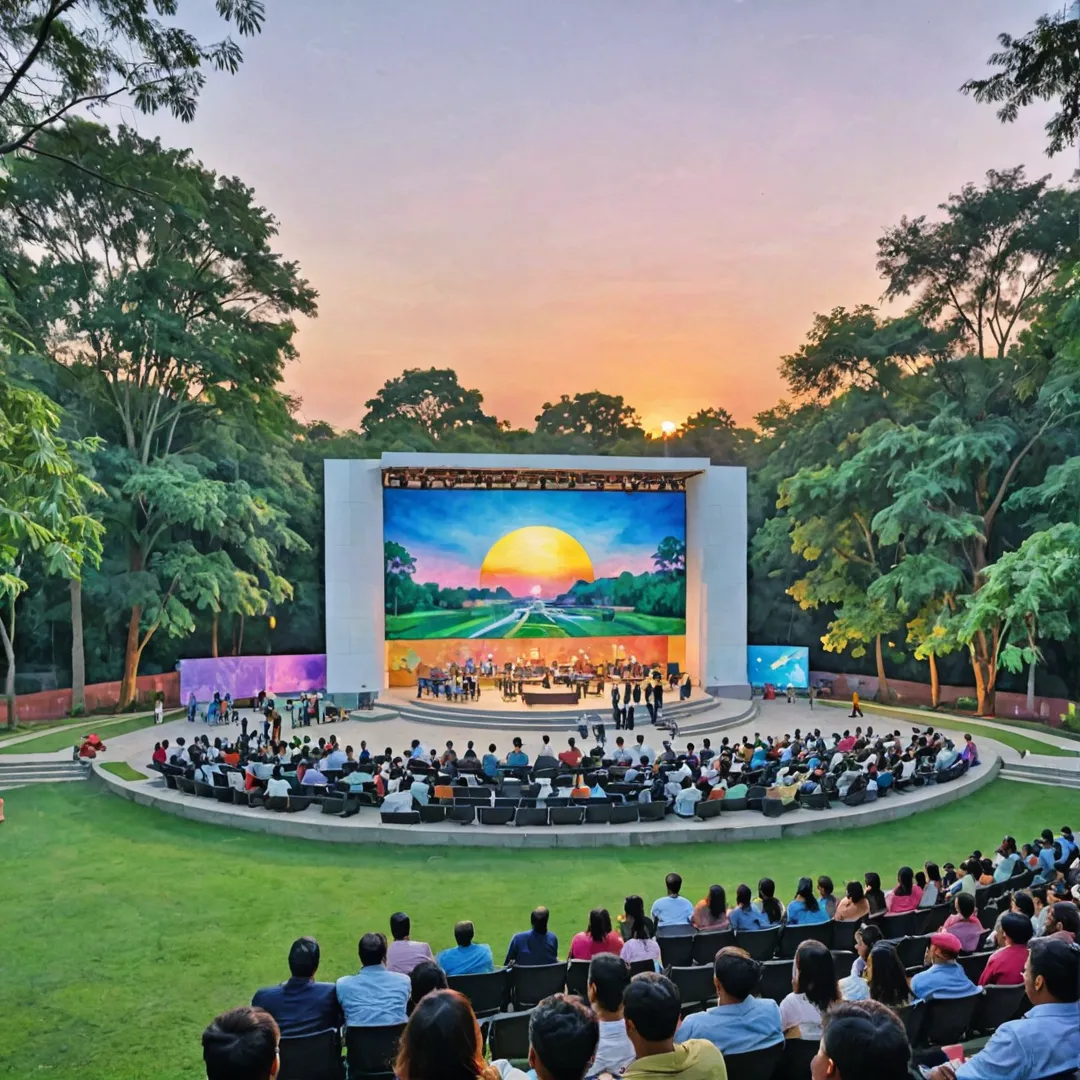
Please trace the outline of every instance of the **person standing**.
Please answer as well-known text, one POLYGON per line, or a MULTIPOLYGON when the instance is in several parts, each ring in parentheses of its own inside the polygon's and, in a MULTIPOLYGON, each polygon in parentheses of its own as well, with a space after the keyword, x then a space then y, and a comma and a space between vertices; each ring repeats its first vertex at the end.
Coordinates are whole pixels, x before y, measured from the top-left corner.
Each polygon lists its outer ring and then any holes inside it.
POLYGON ((159 725, 163 723, 164 713, 164 708, 163 699, 159 696, 155 699, 154 714, 154 721, 155 725, 159 725))
POLYGON ((857 691, 853 691, 852 698, 852 711, 849 718, 863 718, 863 713, 860 707, 860 699, 857 691))

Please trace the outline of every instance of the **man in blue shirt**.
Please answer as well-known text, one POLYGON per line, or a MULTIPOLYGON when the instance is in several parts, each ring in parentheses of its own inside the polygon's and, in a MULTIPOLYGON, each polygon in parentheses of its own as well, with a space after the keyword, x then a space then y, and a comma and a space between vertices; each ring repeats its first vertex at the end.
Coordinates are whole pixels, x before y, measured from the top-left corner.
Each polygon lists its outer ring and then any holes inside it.
POLYGON ((510 943, 506 954, 505 965, 513 963, 519 966, 537 966, 556 963, 558 959, 558 938, 548 930, 549 912, 546 907, 539 907, 531 913, 532 930, 515 934, 510 943))
POLYGON ((926 957, 930 967, 912 977, 911 990, 915 998, 927 1001, 937 998, 948 999, 965 997, 980 992, 956 960, 962 950, 961 941, 953 934, 946 931, 931 935, 926 957))
POLYGON ((1022 1019, 1000 1024, 982 1050, 958 1067, 944 1065, 932 1070, 932 1080, 1034 1080, 1068 1073, 1080 1067, 1080 1008, 1078 1004, 1078 983, 1080 979, 1080 948, 1062 941, 1035 938, 1031 943, 1024 974, 1025 991, 1032 1006, 1022 1019))
POLYGON ((1038 854, 1038 868, 1034 879, 1034 884, 1047 884, 1053 882, 1057 876, 1056 862, 1052 835, 1049 830, 1044 830, 1041 847, 1038 854))
POLYGON ((361 938, 358 947, 361 969, 358 974, 338 978, 336 986, 337 996, 344 1014, 346 1025, 351 1027, 382 1026, 406 1022, 406 1008, 411 990, 410 977, 386 969, 387 941, 382 933, 368 933, 361 938))
POLYGON ((494 970, 492 950, 488 944, 474 944, 474 924, 470 921, 460 921, 454 926, 455 947, 441 951, 437 957, 437 962, 447 975, 458 975, 490 973, 494 970))
POLYGON ((499 760, 496 753, 496 744, 489 744, 488 753, 483 756, 482 761, 482 768, 484 775, 491 779, 497 779, 499 770, 499 760))
POLYGON ((669 873, 665 879, 667 895, 655 901, 651 909, 651 915, 657 927, 690 924, 694 908, 692 903, 680 895, 682 883, 682 877, 676 873, 669 873))
POLYGON ((718 952, 714 964, 714 984, 717 994, 718 1006, 686 1017, 675 1034, 675 1043, 681 1043, 693 1038, 704 1039, 712 1043, 725 1055, 746 1053, 767 1048, 784 1042, 779 1007, 773 999, 752 997, 761 979, 761 965, 752 959, 746 951, 737 947, 725 947, 718 952))
POLYGON ((516 736, 513 741, 513 750, 508 754, 506 763, 510 767, 524 767, 528 765, 528 755, 524 754, 522 740, 516 736))
POLYGON ((258 989, 252 1000, 252 1006, 264 1010, 274 1017, 283 1036, 287 1037, 308 1036, 327 1030, 339 1028, 342 1024, 342 1014, 334 984, 314 981, 320 958, 319 945, 313 937, 302 937, 293 943, 288 958, 291 977, 280 985, 258 989))

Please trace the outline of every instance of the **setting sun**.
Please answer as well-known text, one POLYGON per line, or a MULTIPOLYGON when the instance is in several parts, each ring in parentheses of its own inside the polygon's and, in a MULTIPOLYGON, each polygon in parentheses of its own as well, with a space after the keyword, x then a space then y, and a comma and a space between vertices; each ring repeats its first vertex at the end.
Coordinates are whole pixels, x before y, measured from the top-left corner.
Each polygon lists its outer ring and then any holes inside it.
POLYGON ((505 534, 491 546, 482 563, 479 583, 482 588, 506 588, 514 596, 554 597, 566 591, 579 579, 590 583, 595 578, 592 562, 583 545, 566 531, 550 526, 527 526, 505 534))

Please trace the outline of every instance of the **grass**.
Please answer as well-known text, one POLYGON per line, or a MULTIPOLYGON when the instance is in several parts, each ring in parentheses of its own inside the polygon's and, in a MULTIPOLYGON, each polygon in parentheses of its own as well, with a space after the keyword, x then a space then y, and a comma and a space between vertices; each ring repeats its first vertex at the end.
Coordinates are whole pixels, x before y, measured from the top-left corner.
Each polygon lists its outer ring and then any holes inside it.
MULTIPOLYGON (((79 741, 78 735, 74 738, 70 730, 61 730, 10 746, 0 746, 0 755, 11 754, 24 754, 53 752, 69 748, 79 741)), ((109 738, 154 726, 154 717, 152 713, 147 715, 131 717, 106 724, 101 723, 92 718, 81 718, 81 728, 79 735, 98 729, 106 744, 109 738)), ((165 720, 171 720, 183 715, 183 709, 165 713, 165 720)))
POLYGON ((4 909, 10 929, 18 928, 18 948, 7 949, 0 989, 0 1072, 13 1076, 49 1075, 52 1080, 194 1080, 203 1076, 198 1034, 218 1011, 249 1001, 254 988, 284 979, 288 946, 298 935, 315 934, 322 947, 321 977, 329 980, 356 970, 356 941, 365 930, 386 930, 389 913, 405 909, 413 918, 413 934, 437 950, 451 945, 455 919, 473 918, 479 938, 501 953, 511 933, 526 927, 532 905, 547 903, 563 955, 594 904, 619 912, 625 894, 640 893, 649 903, 663 892, 663 876, 674 869, 684 874, 686 895, 696 901, 714 881, 723 883, 732 897, 736 884, 772 875, 784 900, 791 898, 798 875, 829 873, 837 883, 874 868, 887 880, 899 865, 962 859, 974 847, 990 852, 1007 832, 1022 838, 1080 817, 1080 793, 999 781, 951 806, 875 827, 818 834, 812 838, 708 846, 497 853, 483 849, 381 848, 326 844, 236 832, 167 816, 112 796, 93 782, 23 788, 7 793, 2 837, 4 858, 4 909))
POLYGON ((146 779, 147 775, 133 768, 125 762, 109 762, 102 765, 103 769, 125 781, 137 781, 146 779))

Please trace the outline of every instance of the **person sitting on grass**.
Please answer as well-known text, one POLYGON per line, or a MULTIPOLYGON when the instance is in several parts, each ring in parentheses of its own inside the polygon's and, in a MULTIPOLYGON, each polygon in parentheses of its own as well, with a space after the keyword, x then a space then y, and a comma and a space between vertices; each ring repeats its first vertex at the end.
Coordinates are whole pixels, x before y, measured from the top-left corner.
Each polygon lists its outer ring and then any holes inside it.
POLYGON ((269 1013, 259 1008, 241 1007, 225 1012, 216 1017, 202 1033, 203 1058, 206 1070, 207 1080, 273 1080, 279 1069, 278 1050, 280 1035, 277 1023, 269 1013))
POLYGON ((676 1041, 681 1042, 694 1038, 707 1039, 725 1055, 748 1053, 784 1042, 779 1007, 773 999, 754 996, 761 980, 761 965, 741 948, 730 946, 719 950, 714 961, 714 985, 717 995, 717 1007, 685 1017, 676 1033, 676 1041))
POLYGON ((726 1074, 721 1052, 710 1041, 695 1038, 679 1043, 675 1043, 675 1034, 679 1025, 681 1002, 678 988, 667 978, 657 973, 643 973, 634 978, 624 993, 623 1006, 627 1034, 635 1049, 635 1059, 623 1073, 624 1080, 721 1080, 726 1074))
POLYGON ((490 945, 474 943, 475 928, 471 921, 464 920, 455 924, 454 931, 456 946, 442 951, 438 954, 437 962, 447 975, 459 975, 489 973, 494 970, 492 951, 490 945))
POLYGON ((631 980, 629 965, 619 957, 601 953, 591 960, 588 974, 587 989, 589 1003, 597 1017, 599 1028, 599 1039, 590 1075, 596 1075, 607 1072, 617 1075, 635 1059, 634 1048, 627 1035, 623 1014, 623 995, 631 980))

